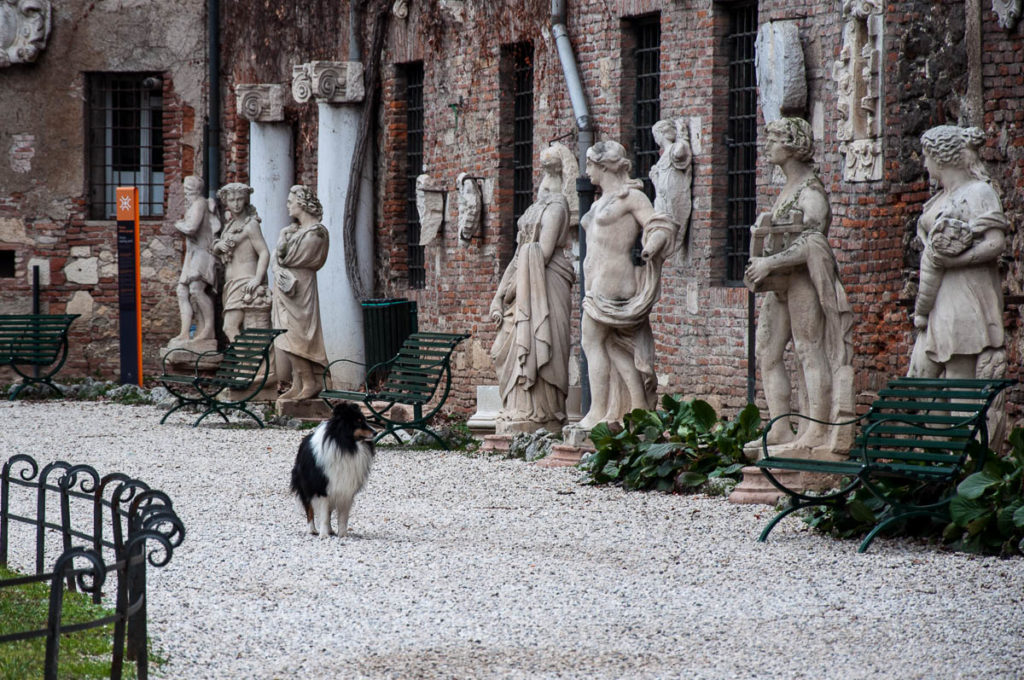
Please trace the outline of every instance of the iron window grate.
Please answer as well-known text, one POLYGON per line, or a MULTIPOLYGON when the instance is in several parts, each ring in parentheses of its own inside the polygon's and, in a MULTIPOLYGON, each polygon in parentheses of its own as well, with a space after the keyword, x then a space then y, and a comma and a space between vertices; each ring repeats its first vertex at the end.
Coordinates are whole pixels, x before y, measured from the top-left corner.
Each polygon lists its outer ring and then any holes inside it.
POLYGON ((532 43, 518 43, 512 47, 513 67, 513 220, 511 234, 516 235, 519 219, 533 201, 533 99, 534 53, 532 43))
POLYGON ((645 193, 653 200, 655 196, 653 184, 649 178, 649 171, 658 160, 660 149, 653 139, 652 127, 660 118, 660 17, 655 17, 635 22, 634 27, 635 46, 633 53, 635 68, 634 128, 634 163, 637 177, 643 181, 645 193))
POLYGON ((421 289, 425 287, 425 249, 420 244, 420 229, 419 214, 416 203, 416 180, 423 170, 424 117, 423 94, 424 69, 422 62, 416 62, 405 66, 406 97, 406 148, 405 152, 407 189, 406 206, 408 253, 408 275, 410 288, 421 289))
POLYGON ((727 229, 726 254, 726 278, 729 283, 740 283, 749 257, 750 228, 756 217, 757 100, 755 65, 755 42, 757 30, 757 3, 731 6, 729 13, 729 31, 727 37, 729 75, 726 148, 727 152, 727 186, 726 201, 727 229))
POLYGON ((160 75, 136 73, 96 73, 87 76, 88 145, 90 217, 94 219, 111 219, 116 216, 115 191, 118 186, 136 186, 139 190, 139 210, 142 217, 158 217, 163 215, 164 181, 162 91, 160 75))

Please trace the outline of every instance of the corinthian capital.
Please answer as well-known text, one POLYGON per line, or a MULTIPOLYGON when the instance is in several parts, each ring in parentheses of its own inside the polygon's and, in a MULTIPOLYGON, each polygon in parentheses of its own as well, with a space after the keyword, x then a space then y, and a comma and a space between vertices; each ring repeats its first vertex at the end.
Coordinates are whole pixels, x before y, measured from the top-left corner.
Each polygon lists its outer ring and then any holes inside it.
POLYGON ((237 84, 235 88, 238 115, 250 121, 259 122, 275 122, 284 120, 284 105, 285 95, 284 86, 277 84, 237 84))
POLYGON ((312 98, 319 102, 332 103, 350 103, 362 101, 364 96, 363 69, 361 62, 340 62, 315 61, 293 66, 292 71, 292 95, 298 103, 306 103, 312 98))

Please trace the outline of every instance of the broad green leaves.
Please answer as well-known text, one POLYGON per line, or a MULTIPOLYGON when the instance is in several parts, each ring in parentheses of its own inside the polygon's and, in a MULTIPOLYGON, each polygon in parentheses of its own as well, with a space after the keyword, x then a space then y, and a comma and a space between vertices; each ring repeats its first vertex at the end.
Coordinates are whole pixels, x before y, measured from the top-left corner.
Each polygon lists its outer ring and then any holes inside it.
POLYGON ((629 489, 651 489, 670 491, 674 489, 696 489, 710 478, 737 477, 743 465, 742 445, 760 435, 760 413, 754 404, 747 405, 734 421, 720 420, 713 407, 703 400, 684 401, 677 396, 665 395, 661 401, 661 409, 650 411, 636 409, 624 417, 623 425, 602 423, 593 428, 590 435, 597 451, 580 465, 596 484, 619 483, 629 489))

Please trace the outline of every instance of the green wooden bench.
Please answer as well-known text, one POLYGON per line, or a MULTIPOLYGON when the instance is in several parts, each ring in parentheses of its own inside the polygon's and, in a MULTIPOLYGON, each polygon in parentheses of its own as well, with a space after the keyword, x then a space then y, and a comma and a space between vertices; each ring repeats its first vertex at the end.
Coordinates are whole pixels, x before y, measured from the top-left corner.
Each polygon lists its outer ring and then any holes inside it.
POLYGON ((46 385, 63 397, 62 391, 50 380, 64 364, 67 358, 68 346, 68 332, 71 322, 81 315, 75 314, 52 315, 36 314, 0 314, 0 365, 10 366, 22 379, 21 383, 8 398, 13 401, 26 386, 35 383, 46 385))
POLYGON ((192 426, 197 426, 207 416, 215 412, 228 422, 227 412, 233 410, 242 412, 254 419, 260 427, 265 427, 262 421, 246 404, 263 389, 267 382, 270 352, 275 338, 286 331, 279 329, 245 328, 223 352, 214 351, 199 353, 183 349, 172 350, 163 358, 163 373, 158 379, 177 399, 177 403, 165 413, 160 422, 164 423, 171 414, 184 407, 194 405, 205 409, 192 426), (175 353, 182 353, 175 356, 174 363, 180 363, 183 353, 194 368, 191 374, 176 374, 168 371, 169 358, 175 353), (201 366, 217 356, 222 357, 215 372, 211 377, 201 374, 201 366))
POLYGON ((331 366, 341 362, 362 364, 343 359, 331 362, 323 374, 324 388, 319 395, 330 407, 332 400, 344 399, 362 402, 371 413, 369 420, 385 428, 375 436, 377 441, 390 434, 401 444, 397 431, 401 429, 422 431, 434 438, 443 448, 448 449, 448 442, 426 425, 441 408, 449 395, 451 383, 451 356, 456 346, 470 336, 465 334, 418 332, 409 335, 393 358, 370 367, 363 375, 372 376, 387 372, 378 388, 374 390, 364 382, 364 391, 327 388, 331 366), (413 409, 412 421, 403 422, 392 419, 386 414, 395 404, 409 406, 413 409), (424 413, 424 408, 431 400, 442 381, 445 389, 432 409, 424 413))
POLYGON ((864 487, 884 504, 883 512, 876 514, 877 522, 860 544, 858 552, 865 552, 875 537, 887 527, 913 517, 929 516, 948 521, 948 503, 956 495, 955 486, 971 456, 979 469, 988 450, 987 412, 1001 392, 1017 381, 1008 379, 949 379, 899 378, 890 381, 865 414, 856 419, 828 425, 861 426, 847 459, 834 461, 814 460, 770 454, 766 441, 771 426, 784 416, 771 420, 762 438, 763 456, 756 464, 771 483, 789 497, 788 506, 772 519, 759 536, 763 542, 781 519, 802 508, 844 504, 853 490, 864 487), (818 496, 786 487, 774 473, 780 471, 832 475, 841 481, 837 489, 818 496), (915 493, 901 493, 897 500, 887 493, 883 480, 897 480, 912 486, 915 493), (914 497, 922 498, 921 504, 914 504, 914 497))

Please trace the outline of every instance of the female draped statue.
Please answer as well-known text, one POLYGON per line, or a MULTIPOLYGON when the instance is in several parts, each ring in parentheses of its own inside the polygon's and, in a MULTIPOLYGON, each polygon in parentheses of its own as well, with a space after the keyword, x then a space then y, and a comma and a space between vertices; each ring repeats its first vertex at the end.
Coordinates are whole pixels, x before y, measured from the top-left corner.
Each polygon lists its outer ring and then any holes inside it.
POLYGON ((649 316, 655 302, 659 299, 662 264, 677 248, 679 226, 671 216, 656 211, 642 189, 642 182, 629 178, 630 163, 621 144, 603 140, 587 150, 586 170, 590 178, 601 190, 601 196, 580 221, 587 235, 584 268, 586 290, 583 305, 581 340, 588 362, 592 401, 590 408, 579 423, 579 428, 588 430, 598 423, 617 420, 635 408, 651 409, 655 404, 657 383, 654 367, 654 341, 649 316), (642 249, 639 261, 633 259, 633 248, 639 236, 642 249))
POLYGON ((319 377, 328 363, 322 332, 316 274, 326 261, 329 244, 328 230, 320 221, 323 211, 320 203, 311 189, 297 184, 290 189, 287 206, 292 221, 281 233, 274 254, 273 326, 288 330, 275 341, 278 379, 291 379, 291 387, 279 398, 286 400, 302 400, 315 398, 322 386, 319 377))
POLYGON ((543 173, 536 200, 518 220, 517 251, 504 273, 489 310, 498 330, 491 353, 497 369, 502 405, 497 421, 497 432, 533 432, 542 427, 551 431, 560 429, 566 420, 571 308, 571 289, 574 278, 571 263, 565 252, 570 240, 570 205, 565 193, 575 191, 576 161, 568 147, 557 143, 541 152, 540 161, 543 173))
MULTIPOLYGON (((997 262, 1004 249, 1008 224, 999 199, 981 162, 978 151, 985 141, 984 132, 978 128, 946 125, 929 129, 921 138, 926 169, 939 189, 925 204, 917 225, 918 236, 925 247, 921 257, 919 289, 914 312, 914 325, 918 332, 910 360, 909 376, 916 377, 975 378, 1002 378, 1006 369, 1002 289, 997 262)), ((996 417, 989 425, 991 442, 1001 441, 1005 424, 1000 402, 988 411, 996 417)))

